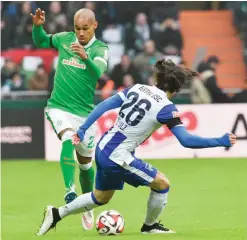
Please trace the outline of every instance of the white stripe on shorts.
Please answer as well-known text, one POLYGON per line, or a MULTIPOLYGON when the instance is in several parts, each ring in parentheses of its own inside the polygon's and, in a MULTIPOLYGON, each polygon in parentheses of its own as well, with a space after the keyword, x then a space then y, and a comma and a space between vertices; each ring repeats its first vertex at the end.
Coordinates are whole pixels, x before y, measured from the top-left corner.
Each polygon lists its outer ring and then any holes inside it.
POLYGON ((130 166, 126 164, 125 164, 120 167, 123 167, 125 169, 142 178, 150 183, 155 179, 149 176, 144 172, 136 168, 130 166))
POLYGON ((103 150, 107 143, 113 138, 114 134, 108 133, 101 139, 102 140, 98 143, 100 144, 98 145, 101 150, 103 150))

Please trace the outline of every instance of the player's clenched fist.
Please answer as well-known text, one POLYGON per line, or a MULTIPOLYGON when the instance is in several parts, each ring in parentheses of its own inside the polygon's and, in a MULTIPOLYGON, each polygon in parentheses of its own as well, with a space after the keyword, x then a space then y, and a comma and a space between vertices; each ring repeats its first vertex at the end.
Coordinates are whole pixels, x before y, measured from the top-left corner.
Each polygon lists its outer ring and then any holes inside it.
POLYGON ((87 59, 88 57, 83 46, 81 44, 77 43, 72 43, 70 47, 73 52, 77 54, 83 59, 87 59))
POLYGON ((236 136, 234 134, 230 133, 229 136, 230 142, 232 146, 236 143, 236 136))
POLYGON ((45 22, 45 11, 41 11, 41 10, 39 7, 38 10, 37 8, 34 16, 31 12, 30 15, 31 17, 34 25, 39 26, 44 24, 45 22))

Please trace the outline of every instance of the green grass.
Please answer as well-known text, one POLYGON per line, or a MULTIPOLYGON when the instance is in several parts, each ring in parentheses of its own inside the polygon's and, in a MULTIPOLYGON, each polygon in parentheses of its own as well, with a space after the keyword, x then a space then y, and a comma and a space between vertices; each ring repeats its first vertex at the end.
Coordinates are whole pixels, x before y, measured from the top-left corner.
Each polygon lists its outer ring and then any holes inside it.
MULTIPOLYGON (((145 216, 148 189, 144 187, 135 189, 126 185, 124 191, 117 192, 109 205, 97 209, 96 214, 106 209, 117 209, 124 217, 126 222, 124 234, 117 236, 117 240, 126 239, 136 240, 147 239, 185 240, 189 239, 198 240, 204 239, 217 240, 238 240, 247 239, 247 159, 182 159, 180 160, 151 161, 149 162, 167 175, 171 183, 171 189, 168 199, 168 204, 160 219, 168 227, 176 231, 175 235, 141 235, 139 231, 145 216)), ((38 239, 34 235, 42 218, 42 210, 47 204, 62 205, 64 192, 62 179, 58 163, 50 163, 43 161, 2 161, 2 240, 27 240, 38 239)), ((80 215, 74 215, 64 219, 57 227, 56 231, 50 232, 43 238, 49 240, 94 240, 103 238, 94 230, 87 233, 80 228, 80 215)))

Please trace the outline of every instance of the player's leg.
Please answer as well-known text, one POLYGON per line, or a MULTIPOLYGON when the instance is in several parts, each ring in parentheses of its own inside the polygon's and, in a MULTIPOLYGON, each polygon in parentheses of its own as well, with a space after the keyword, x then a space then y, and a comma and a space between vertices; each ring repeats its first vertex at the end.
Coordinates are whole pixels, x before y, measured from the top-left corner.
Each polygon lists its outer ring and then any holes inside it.
POLYGON ((60 164, 61 170, 63 177, 66 190, 65 200, 66 202, 67 203, 75 199, 77 195, 76 194, 74 188, 74 179, 75 167, 74 150, 74 146, 72 145, 71 138, 72 136, 75 132, 69 119, 69 115, 65 112, 58 109, 51 109, 46 111, 46 116, 49 121, 50 121, 55 132, 58 136, 59 138, 62 142, 62 147, 60 155, 60 164))
POLYGON ((150 184, 150 192, 147 205, 147 209, 146 218, 141 230, 141 232, 146 233, 175 233, 172 230, 165 228, 162 224, 158 223, 158 219, 162 211, 166 205, 167 203, 169 188, 169 181, 162 173, 158 172, 157 173, 154 179, 150 184))
MULTIPOLYGON (((79 180, 82 192, 83 193, 91 192, 93 190, 94 184, 94 170, 92 166, 92 159, 94 147, 94 139, 96 131, 96 125, 92 125, 87 131, 84 138, 83 142, 76 146, 76 151, 77 157, 79 164, 79 180)), ((85 121, 87 119, 73 115, 73 118, 75 129, 79 128, 85 121)))
POLYGON ((82 156, 76 151, 77 158, 79 165, 79 180, 81 188, 82 193, 87 193, 92 191, 94 186, 94 176, 95 178, 94 170, 92 166, 92 157, 86 157, 82 156))
POLYGON ((108 203, 114 194, 115 190, 123 190, 123 181, 121 178, 121 172, 122 168, 115 163, 109 160, 103 158, 101 154, 98 153, 98 147, 96 150, 96 163, 97 169, 95 189, 93 192, 83 194, 78 197, 72 202, 64 206, 59 208, 59 214, 61 218, 73 214, 80 212, 84 212, 89 211, 96 207, 104 205, 108 203), (102 159, 99 162, 99 157, 102 159))
MULTIPOLYGON (((93 143, 94 136, 88 135, 92 132, 88 131, 90 132, 86 134, 84 141, 77 146, 76 147, 76 152, 79 165, 79 180, 82 192, 83 194, 93 191, 94 183, 94 170, 92 165, 93 143)), ((94 220, 94 215, 93 210, 89 210, 91 211, 84 212, 82 215, 81 223, 83 228, 86 230, 90 230, 93 228, 94 220)))
POLYGON ((113 174, 105 174, 107 173, 111 173, 115 172, 118 175, 122 175, 118 172, 120 167, 115 164, 115 169, 111 169, 111 165, 106 172, 104 166, 98 166, 98 162, 97 159, 98 155, 96 150, 96 163, 97 167, 96 182, 96 191, 92 192, 80 195, 80 196, 70 203, 58 208, 51 206, 47 206, 44 218, 38 233, 39 236, 44 235, 51 229, 55 227, 58 222, 65 217, 79 212, 83 212, 92 210, 92 209, 102 205, 107 204, 112 197, 116 189, 123 189, 123 183, 122 179, 117 176, 113 174))
POLYGON ((141 232, 146 233, 169 233, 174 232, 166 228, 161 224, 157 222, 158 218, 160 215, 167 202, 167 196, 169 189, 169 182, 167 178, 155 168, 149 164, 139 159, 136 159, 128 165, 123 166, 126 170, 124 178, 125 182, 135 187, 142 186, 149 186, 151 190, 148 201, 147 208, 146 220, 141 229, 141 232))
POLYGON ((60 165, 63 176, 66 189, 65 202, 68 203, 74 200, 77 196, 76 192, 75 191, 74 177, 75 173, 75 166, 74 151, 74 147, 71 141, 72 136, 76 133, 75 132, 72 128, 66 128, 60 132, 58 136, 62 141, 62 147, 60 157, 60 165))
POLYGON ((82 212, 87 212, 97 207, 104 205, 108 203, 112 197, 114 193, 114 190, 102 191, 96 189, 92 192, 80 195, 75 200, 68 204, 64 206, 58 208, 59 215, 61 219, 67 216, 72 214, 76 214, 82 212))
MULTIPOLYGON (((79 180, 82 192, 83 193, 85 194, 93 191, 94 179, 94 170, 92 166, 92 158, 90 157, 84 157, 82 156, 76 151, 78 163, 79 163, 79 180)), ((90 230, 93 228, 94 220, 94 215, 93 210, 88 210, 90 211, 83 212, 81 221, 82 227, 86 230, 90 230)))
POLYGON ((44 235, 51 229, 55 227, 58 222, 67 216, 84 212, 87 212, 97 207, 107 204, 112 197, 114 193, 114 190, 105 191, 101 191, 95 190, 96 191, 84 194, 83 194, 77 197, 76 199, 69 203, 64 206, 57 208, 53 206, 48 206, 45 210, 44 218, 39 230, 40 231, 36 234, 39 236, 44 235))

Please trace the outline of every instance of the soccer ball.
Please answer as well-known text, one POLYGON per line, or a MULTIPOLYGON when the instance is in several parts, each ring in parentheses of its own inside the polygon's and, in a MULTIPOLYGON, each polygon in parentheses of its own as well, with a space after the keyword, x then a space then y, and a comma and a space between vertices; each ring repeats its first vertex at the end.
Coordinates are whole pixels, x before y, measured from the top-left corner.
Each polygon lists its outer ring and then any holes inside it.
POLYGON ((99 235, 106 236, 113 235, 117 235, 123 232, 124 230, 124 220, 120 213, 114 210, 108 210, 104 211, 100 214, 99 215, 96 220, 96 228, 99 234, 99 235))

